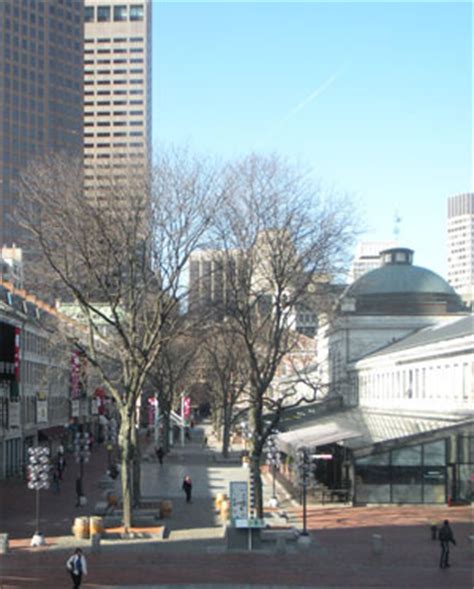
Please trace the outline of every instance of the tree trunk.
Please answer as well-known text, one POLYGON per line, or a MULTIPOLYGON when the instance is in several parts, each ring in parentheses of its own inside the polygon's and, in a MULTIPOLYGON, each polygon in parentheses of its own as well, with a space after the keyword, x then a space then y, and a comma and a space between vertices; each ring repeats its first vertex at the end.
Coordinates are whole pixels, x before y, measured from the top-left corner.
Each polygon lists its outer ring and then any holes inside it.
POLYGON ((170 450, 169 438, 170 434, 170 415, 169 410, 164 410, 162 414, 162 434, 161 432, 162 439, 160 439, 160 443, 165 453, 168 453, 170 450))
POLYGON ((250 474, 253 480, 254 506, 256 518, 264 518, 263 499, 263 492, 261 475, 260 468, 260 455, 252 451, 250 461, 250 467, 251 471, 250 474))
POLYGON ((121 414, 121 420, 119 438, 119 442, 121 453, 121 481, 122 495, 123 517, 123 523, 125 534, 129 531, 132 525, 132 487, 130 463, 132 439, 131 436, 131 430, 133 427, 133 423, 130 423, 128 412, 124 411, 121 414))
POLYGON ((141 454, 139 438, 139 430, 134 423, 131 432, 131 457, 132 479, 132 503, 133 507, 138 507, 141 499, 141 454))
POLYGON ((229 455, 229 450, 231 430, 231 418, 230 411, 226 407, 223 413, 223 423, 222 446, 222 454, 226 459, 229 455))

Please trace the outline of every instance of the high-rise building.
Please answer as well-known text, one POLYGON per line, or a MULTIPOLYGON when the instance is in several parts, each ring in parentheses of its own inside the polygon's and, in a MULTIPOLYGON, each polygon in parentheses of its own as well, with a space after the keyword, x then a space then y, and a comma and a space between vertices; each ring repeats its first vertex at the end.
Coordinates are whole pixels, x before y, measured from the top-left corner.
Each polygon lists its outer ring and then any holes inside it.
POLYGON ((381 259, 380 252, 388 248, 396 247, 397 242, 393 240, 389 241, 365 241, 357 243, 355 256, 350 269, 349 278, 351 283, 367 272, 375 269, 381 267, 381 259))
POLYGON ((474 301, 474 193, 458 194, 448 198, 447 241, 448 257, 448 281, 464 300, 471 303, 474 301))
POLYGON ((23 239, 14 215, 17 204, 15 182, 24 167, 36 156, 50 151, 65 150, 81 155, 83 136, 82 128, 83 118, 83 3, 73 0, 1 0, 0 5, 0 245, 23 245, 23 239))
POLYGON ((106 185, 110 178, 120 179, 125 169, 135 168, 137 176, 146 168, 151 152, 151 13, 152 9, 150 0, 85 0, 84 99, 84 154, 86 194, 100 190, 102 184, 106 185))

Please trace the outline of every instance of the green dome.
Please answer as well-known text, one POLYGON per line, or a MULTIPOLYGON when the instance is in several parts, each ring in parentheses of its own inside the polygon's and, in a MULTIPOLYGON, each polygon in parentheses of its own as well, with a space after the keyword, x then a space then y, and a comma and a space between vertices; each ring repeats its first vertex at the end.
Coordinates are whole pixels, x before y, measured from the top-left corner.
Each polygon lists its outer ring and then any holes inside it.
POLYGON ((425 293, 455 295, 454 289, 441 277, 437 274, 427 269, 416 266, 397 264, 389 264, 368 272, 362 276, 352 284, 346 292, 346 295, 356 297, 363 295, 407 293, 425 293))
POLYGON ((459 312, 465 309, 460 298, 452 287, 442 277, 428 269, 412 265, 414 251, 406 248, 393 248, 380 252, 382 266, 363 275, 347 288, 341 300, 341 308, 347 311, 365 314, 433 314, 449 312, 459 312))

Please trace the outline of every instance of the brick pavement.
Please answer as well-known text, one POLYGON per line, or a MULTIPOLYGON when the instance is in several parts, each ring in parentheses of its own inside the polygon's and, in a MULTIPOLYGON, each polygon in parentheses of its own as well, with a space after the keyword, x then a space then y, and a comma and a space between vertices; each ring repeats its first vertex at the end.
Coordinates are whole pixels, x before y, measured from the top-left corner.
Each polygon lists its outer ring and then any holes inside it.
MULTIPOLYGON (((473 534, 471 509, 422 506, 353 508, 347 507, 310 507, 308 525, 313 541, 309 548, 290 548, 286 554, 277 554, 273 551, 228 553, 224 549, 222 539, 204 534, 201 526, 206 523, 197 501, 186 511, 179 509, 179 532, 160 542, 121 542, 114 546, 104 546, 99 554, 87 552, 90 573, 83 585, 84 589, 127 587, 139 585, 187 585, 197 583, 230 587, 237 584, 303 587, 425 588, 451 587, 457 589, 470 589, 473 585, 469 536, 473 534), (440 570, 437 566, 439 551, 438 542, 431 542, 428 525, 433 519, 440 520, 447 517, 452 521, 458 544, 452 551, 452 569, 440 570), (383 534, 384 552, 374 557, 371 547, 372 533, 383 534), (183 524, 186 520, 193 532, 186 533, 183 524)), ((1 588, 22 587, 60 588, 70 585, 63 566, 70 547, 66 550, 57 545, 53 548, 18 548, 0 558, 1 588)), ((173 476, 180 464, 192 464, 198 469, 216 468, 209 482, 226 480, 226 464, 218 471, 211 450, 199 452, 197 444, 184 449, 176 448, 169 460, 168 476, 173 476)), ((58 519, 63 509, 69 527, 76 510, 69 505, 74 498, 73 483, 64 482, 65 508, 57 499, 57 510, 50 513, 58 519)), ((99 450, 93 456, 91 472, 103 474, 105 457, 99 450)), ((32 508, 15 530, 17 537, 26 532, 30 537, 32 508)), ((4 506, 12 502, 13 512, 22 506, 21 499, 10 488, 4 506)), ((293 509, 290 516, 300 523, 301 510, 293 509)), ((9 515, 1 523, 7 522, 11 526, 15 516, 9 515)), ((145 468, 157 471, 157 463, 149 463, 145 468)), ((201 479, 203 486, 207 476, 202 473, 201 479)))

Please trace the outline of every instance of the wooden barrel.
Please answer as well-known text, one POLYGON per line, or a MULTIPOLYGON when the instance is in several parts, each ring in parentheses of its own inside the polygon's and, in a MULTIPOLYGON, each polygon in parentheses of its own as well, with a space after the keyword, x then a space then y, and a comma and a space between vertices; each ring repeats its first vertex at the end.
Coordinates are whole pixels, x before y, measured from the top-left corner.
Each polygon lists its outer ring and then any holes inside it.
POLYGON ((86 539, 90 537, 89 521, 88 517, 83 516, 75 518, 73 528, 72 526, 72 531, 76 539, 86 539))
POLYGON ((160 518, 166 518, 171 516, 172 512, 172 501, 168 500, 162 500, 159 505, 160 518))
POLYGON ((227 495, 224 493, 218 493, 215 498, 214 502, 215 506, 215 510, 219 512, 221 507, 221 503, 226 499, 227 499, 227 495))
POLYGON ((230 502, 228 499, 224 499, 221 504, 220 509, 220 515, 222 522, 225 522, 229 520, 230 514, 230 502))
POLYGON ((103 517, 93 516, 89 518, 89 527, 90 535, 91 537, 96 534, 102 535, 104 531, 103 517))

